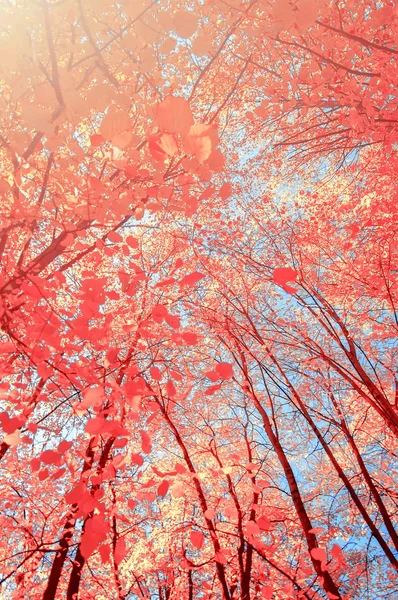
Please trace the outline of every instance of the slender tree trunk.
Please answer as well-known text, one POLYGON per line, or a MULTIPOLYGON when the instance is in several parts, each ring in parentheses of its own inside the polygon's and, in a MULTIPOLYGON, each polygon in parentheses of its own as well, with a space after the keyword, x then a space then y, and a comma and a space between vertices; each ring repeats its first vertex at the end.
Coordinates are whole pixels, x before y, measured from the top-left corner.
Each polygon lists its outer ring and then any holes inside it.
MULTIPOLYGON (((81 555, 80 543, 79 543, 76 554, 74 560, 72 569, 67 590, 67 600, 77 600, 81 578, 82 571, 85 564, 85 558, 81 555)), ((87 519, 86 517, 82 531, 83 536, 87 519)))
POLYGON ((330 598, 335 598, 339 600, 343 600, 337 585, 328 570, 322 568, 322 563, 311 555, 311 551, 319 547, 316 535, 312 531, 313 527, 307 512, 299 490, 297 482, 292 469, 284 451, 277 437, 274 433, 267 414, 256 397, 252 392, 253 401, 262 418, 265 431, 275 451, 284 472, 289 488, 294 506, 302 527, 307 543, 308 549, 314 569, 320 579, 321 585, 330 598))
POLYGON ((319 576, 321 585, 330 598, 339 600, 343 600, 337 585, 328 570, 322 568, 322 562, 313 557, 311 551, 319 547, 316 535, 312 531, 313 527, 301 496, 297 482, 290 464, 282 446, 277 436, 274 432, 267 413, 258 399, 251 384, 244 355, 239 347, 237 347, 242 362, 241 366, 246 380, 250 386, 250 390, 243 388, 252 400, 262 419, 265 431, 273 447, 284 472, 287 481, 294 506, 305 536, 309 553, 315 572, 319 576))
MULTIPOLYGON (((57 553, 53 561, 47 585, 42 600, 55 600, 59 583, 66 558, 68 552, 71 539, 73 535, 75 523, 75 516, 78 509, 78 505, 74 504, 67 516, 62 535, 59 543, 60 549, 57 553)), ((82 475, 89 469, 91 468, 94 457, 93 444, 94 438, 92 438, 86 451, 86 456, 82 471, 82 475)))
POLYGON ((113 561, 113 570, 114 578, 119 600, 125 600, 125 596, 122 590, 122 585, 120 579, 119 566, 116 560, 116 550, 118 538, 117 521, 115 516, 113 516, 112 523, 112 539, 113 561))
MULTIPOLYGON (((156 394, 153 394, 156 400, 163 416, 172 431, 177 442, 183 454, 184 459, 191 474, 195 475, 193 478, 193 482, 195 487, 205 522, 210 535, 214 550, 216 554, 220 552, 221 548, 213 522, 211 519, 207 518, 205 514, 208 509, 206 498, 198 478, 196 477, 196 471, 184 442, 170 417, 156 394)), ((216 571, 221 587, 223 600, 231 600, 231 598, 227 582, 224 565, 216 560, 216 571)))
MULTIPOLYGON (((246 600, 243 591, 245 587, 245 566, 244 562, 245 546, 245 539, 243 531, 243 519, 242 510, 230 475, 226 473, 226 477, 228 486, 228 491, 234 503, 237 513, 237 526, 239 539, 238 554, 239 575, 242 600, 246 600)), ((223 464, 218 455, 216 449, 211 450, 214 457, 222 470, 223 464)))
POLYGON ((194 586, 193 582, 192 569, 189 569, 188 572, 187 576, 188 578, 188 600, 194 600, 194 586))
MULTIPOLYGON (((60 541, 60 550, 53 562, 48 583, 42 600, 54 600, 56 596, 58 586, 68 551, 71 538, 73 534, 75 521, 74 516, 79 506, 74 505, 67 518, 62 537, 60 541)), ((80 584, 81 572, 84 565, 84 560, 80 552, 81 537, 76 554, 76 564, 73 565, 69 583, 68 594, 70 585, 74 590, 76 585, 78 590, 80 584)), ((127 357, 119 371, 116 381, 119 386, 122 382, 125 372, 131 361, 136 341, 136 337, 129 350, 127 357)), ((94 436, 90 441, 86 455, 86 459, 82 471, 82 475, 92 466, 94 455, 93 448, 94 436)), ((115 438, 111 437, 106 444, 99 462, 99 469, 102 471, 105 465, 115 438)), ((93 486, 91 492, 94 493, 100 486, 93 486)), ((87 516, 83 525, 83 531, 87 520, 87 516)))
POLYGON ((332 393, 331 395, 332 401, 339 415, 341 428, 355 456, 361 472, 365 480, 377 506, 383 519, 383 521, 397 551, 398 551, 398 536, 387 510, 387 509, 368 470, 360 452, 357 446, 353 436, 350 431, 342 413, 332 393))
MULTIPOLYGON (((373 400, 372 405, 383 419, 391 431, 398 437, 398 414, 393 406, 381 390, 370 377, 359 361, 355 344, 345 324, 334 309, 316 290, 312 289, 311 293, 318 301, 327 315, 337 324, 342 332, 347 346, 343 343, 338 335, 330 331, 330 328, 318 314, 304 302, 304 306, 314 315, 325 330, 338 344, 356 372, 361 382, 365 386, 373 400)), ((344 376, 344 368, 338 371, 344 376)), ((329 359, 330 363, 333 367, 334 361, 329 359)), ((327 359, 326 355, 322 355, 327 359)))
MULTIPOLYGON (((81 545, 87 521, 92 517, 93 513, 89 513, 85 518, 79 542, 74 560, 67 590, 67 600, 76 600, 78 594, 82 573, 86 560, 81 551, 81 545)), ((115 437, 110 437, 106 443, 103 449, 98 466, 98 475, 103 471, 108 460, 111 449, 116 439, 115 437)), ((93 494, 101 487, 97 484, 93 485, 90 493, 93 494)))
MULTIPOLYGON (((304 416, 332 464, 338 476, 344 484, 349 494, 362 517, 393 567, 398 571, 398 562, 394 555, 370 516, 366 508, 361 501, 352 485, 341 466, 335 457, 333 452, 309 413, 305 404, 273 354, 268 350, 269 356, 278 369, 279 373, 281 374, 304 416)), ((396 535, 391 522, 390 523, 394 535, 396 535)))
MULTIPOLYGON (((243 584, 242 589, 242 600, 250 600, 250 591, 251 575, 253 560, 253 546, 248 543, 246 553, 246 562, 244 572, 243 584)), ((249 517, 251 521, 256 521, 256 512, 253 507, 257 504, 259 496, 258 492, 253 492, 253 501, 252 506, 249 517)), ((245 441, 248 453, 249 462, 253 462, 253 458, 252 451, 247 434, 247 423, 244 429, 244 433, 245 441)), ((254 475, 252 474, 250 478, 253 486, 257 483, 254 475)))

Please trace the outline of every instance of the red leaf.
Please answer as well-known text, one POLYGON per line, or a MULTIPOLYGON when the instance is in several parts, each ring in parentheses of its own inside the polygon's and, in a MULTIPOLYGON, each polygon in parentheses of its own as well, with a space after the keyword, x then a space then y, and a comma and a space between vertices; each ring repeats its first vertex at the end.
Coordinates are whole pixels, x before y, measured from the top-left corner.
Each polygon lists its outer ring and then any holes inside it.
POLYGON ((261 530, 265 531, 269 531, 271 524, 268 518, 264 516, 262 516, 258 518, 257 523, 261 530))
POLYGON ((155 367, 151 367, 153 368, 150 368, 150 374, 152 378, 156 381, 160 381, 162 379, 162 375, 159 369, 155 367))
POLYGON ((158 496, 164 497, 166 495, 170 485, 168 480, 164 480, 158 487, 157 492, 158 496))
POLYGON ((61 457, 58 453, 53 450, 48 450, 41 453, 40 458, 41 462, 42 462, 47 465, 54 464, 59 465, 60 463, 61 457))
POLYGON ((253 520, 249 520, 246 524, 246 529, 248 534, 250 535, 254 535, 259 533, 259 528, 258 524, 254 521, 253 520))
POLYGON ((232 187, 231 183, 227 182, 228 183, 224 183, 220 189, 220 197, 224 200, 228 198, 232 193, 232 187))
POLYGON ((6 354, 17 351, 15 346, 12 342, 4 342, 0 343, 0 354, 6 354))
POLYGON ((117 565, 120 564, 125 557, 127 553, 126 542, 124 537, 122 537, 117 540, 114 555, 115 562, 117 565))
POLYGON ((225 565, 227 562, 227 560, 225 554, 222 552, 220 551, 215 553, 215 561, 221 564, 225 565))
POLYGON ((293 294, 297 292, 297 289, 293 288, 286 283, 295 280, 298 274, 297 271, 289 267, 282 267, 274 269, 273 277, 273 281, 278 284, 281 285, 284 290, 289 293, 293 294))
POLYGON ((221 389, 221 385, 213 385, 215 386, 211 386, 205 390, 205 395, 211 395, 213 394, 220 389, 221 389))
POLYGON ((218 136, 215 128, 211 125, 194 125, 190 128, 189 132, 184 141, 184 150, 186 154, 195 156, 196 159, 200 162, 207 160, 210 156, 212 151, 218 143, 218 136))
POLYGON ((128 236, 125 241, 130 247, 135 249, 139 247, 139 244, 137 239, 132 236, 128 236))
POLYGON ((118 109, 115 105, 111 105, 101 124, 100 128, 101 134, 106 140, 111 140, 120 134, 130 129, 131 125, 129 116, 127 111, 123 111, 118 109))
POLYGON ((179 474, 184 474, 186 471, 186 467, 183 465, 179 463, 176 463, 175 467, 175 471, 179 474))
POLYGON ((311 556, 316 560, 320 561, 322 563, 322 567, 323 569, 326 565, 327 557, 325 550, 320 548, 313 548, 311 551, 311 556))
POLYGON ((193 546, 200 550, 203 545, 205 539, 203 533, 198 531, 191 531, 190 534, 190 540, 193 546))
POLYGON ((155 321, 159 323, 160 323, 165 319, 168 314, 167 308, 163 305, 160 304, 155 306, 152 310, 152 316, 155 321))
POLYGON ((169 397, 171 397, 175 396, 177 392, 175 387, 172 381, 170 380, 168 380, 166 384, 166 390, 169 397))
POLYGON ((159 282, 155 285, 155 288, 160 287, 166 287, 174 283, 176 283, 176 280, 173 278, 169 278, 159 282))
POLYGON ((40 467, 40 461, 36 458, 34 459, 32 459, 30 463, 32 472, 36 472, 39 471, 40 467))
POLYGON ((179 285, 193 285, 198 282, 206 276, 198 272, 194 272, 190 274, 185 276, 179 283, 181 284, 179 285))
POLYGON ((104 389, 101 385, 100 387, 91 388, 85 391, 83 395, 84 399, 77 407, 80 411, 91 407, 97 407, 101 406, 104 396, 104 389))
POLYGON ((82 482, 81 482, 76 486, 69 492, 65 495, 65 501, 69 504, 73 504, 78 503, 83 497, 84 499, 84 495, 87 495, 87 490, 86 485, 82 482))
POLYGON ((142 451, 148 455, 151 451, 151 444, 149 435, 144 431, 140 429, 141 441, 142 451))
POLYGON ((105 420, 101 417, 96 417, 96 418, 88 420, 85 427, 85 431, 93 436, 102 432, 105 425, 105 420))
POLYGON ((16 417, 9 417, 8 413, 4 411, 4 412, 0 413, 0 423, 5 433, 11 434, 24 425, 24 420, 20 419, 16 417))
POLYGON ((205 164, 207 165, 210 170, 216 172, 220 172, 223 170, 225 163, 225 158, 221 151, 218 148, 211 153, 205 164))
POLYGON ((269 585, 266 585, 262 587, 262 595, 264 599, 265 600, 272 600, 273 596, 273 587, 269 585))
POLYGON ((167 314, 165 317, 165 319, 168 325, 174 329, 178 329, 180 326, 180 319, 178 316, 174 315, 167 314))
POLYGON ((128 178, 134 178, 137 174, 137 170, 138 172, 137 166, 134 164, 128 164, 124 169, 124 171, 128 178))
POLYGON ((93 134, 95 135, 90 136, 90 142, 91 146, 96 147, 102 145, 105 141, 104 137, 102 135, 98 134, 93 134))
POLYGON ((204 374, 213 382, 215 382, 219 380, 220 378, 220 374, 214 371, 208 371, 204 374))
POLYGON ((81 555, 86 559, 90 557, 100 543, 104 541, 109 530, 109 526, 106 522, 104 516, 96 514, 86 521, 85 528, 80 546, 81 555))
POLYGON ((344 564, 345 560, 345 558, 344 553, 342 549, 338 544, 334 544, 330 552, 333 558, 337 561, 338 565, 343 564, 344 564))
POLYGON ((233 378, 233 372, 232 365, 229 363, 223 362, 216 364, 216 369, 217 373, 219 373, 220 377, 224 379, 229 379, 233 378))
POLYGON ((106 564, 109 560, 110 556, 110 551, 111 553, 110 547, 107 543, 106 545, 102 545, 99 547, 99 551, 101 558, 102 564, 106 564))
POLYGON ((189 332, 184 332, 186 333, 182 333, 182 337, 185 342, 189 345, 196 345, 198 342, 198 338, 197 334, 189 332))
POLYGON ((123 241, 123 240, 122 236, 115 231, 110 231, 107 235, 108 240, 112 241, 110 242, 119 243, 123 241))
POLYGON ((144 461, 141 455, 139 454, 132 454, 130 458, 132 463, 138 465, 138 466, 142 466, 144 463, 144 461))
POLYGON ((170 370, 170 373, 171 377, 177 381, 181 381, 182 379, 182 375, 179 373, 173 370, 170 370))
POLYGON ((38 477, 40 481, 43 481, 48 478, 49 474, 49 473, 48 469, 43 469, 38 473, 38 477))

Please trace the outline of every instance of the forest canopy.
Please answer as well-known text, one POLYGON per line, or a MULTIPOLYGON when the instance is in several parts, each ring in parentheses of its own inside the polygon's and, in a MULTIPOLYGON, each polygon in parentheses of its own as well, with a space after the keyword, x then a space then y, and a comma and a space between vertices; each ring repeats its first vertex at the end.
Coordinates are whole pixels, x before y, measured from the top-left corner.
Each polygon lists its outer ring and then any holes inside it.
POLYGON ((397 216, 398 130, 398 10, 394 0, 0 0, 0 525, 0 599, 12 600, 395 600, 398 586, 397 476, 398 428, 398 220, 397 216))

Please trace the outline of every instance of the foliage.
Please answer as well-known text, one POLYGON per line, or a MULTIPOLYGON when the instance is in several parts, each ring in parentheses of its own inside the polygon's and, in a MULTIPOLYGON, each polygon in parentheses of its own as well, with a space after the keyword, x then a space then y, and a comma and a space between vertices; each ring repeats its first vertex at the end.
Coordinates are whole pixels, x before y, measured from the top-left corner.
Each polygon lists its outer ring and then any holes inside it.
POLYGON ((398 420, 397 329, 397 112, 395 95, 398 51, 396 5, 389 1, 244 0, 62 1, 2 0, 0 34, 0 372, 1 594, 6 599, 77 599, 368 600, 393 598, 397 588, 398 554, 396 471, 398 420))

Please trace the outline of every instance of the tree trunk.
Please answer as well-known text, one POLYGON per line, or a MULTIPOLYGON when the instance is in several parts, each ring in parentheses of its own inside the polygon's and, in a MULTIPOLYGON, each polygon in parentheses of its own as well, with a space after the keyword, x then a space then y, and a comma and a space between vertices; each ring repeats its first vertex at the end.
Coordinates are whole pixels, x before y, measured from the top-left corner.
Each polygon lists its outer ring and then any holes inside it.
MULTIPOLYGON (((207 518, 205 514, 208 508, 204 493, 198 478, 193 476, 193 482, 197 493, 203 516, 205 520, 207 528, 209 532, 215 553, 216 554, 221 551, 221 547, 217 535, 214 525, 212 520, 207 518)), ((192 474, 196 475, 196 471, 184 442, 175 426, 164 407, 156 395, 154 395, 163 416, 173 433, 178 445, 182 451, 185 461, 189 470, 192 474)), ((222 596, 223 600, 231 600, 231 598, 227 582, 224 566, 216 560, 216 571, 222 590, 222 596)))

